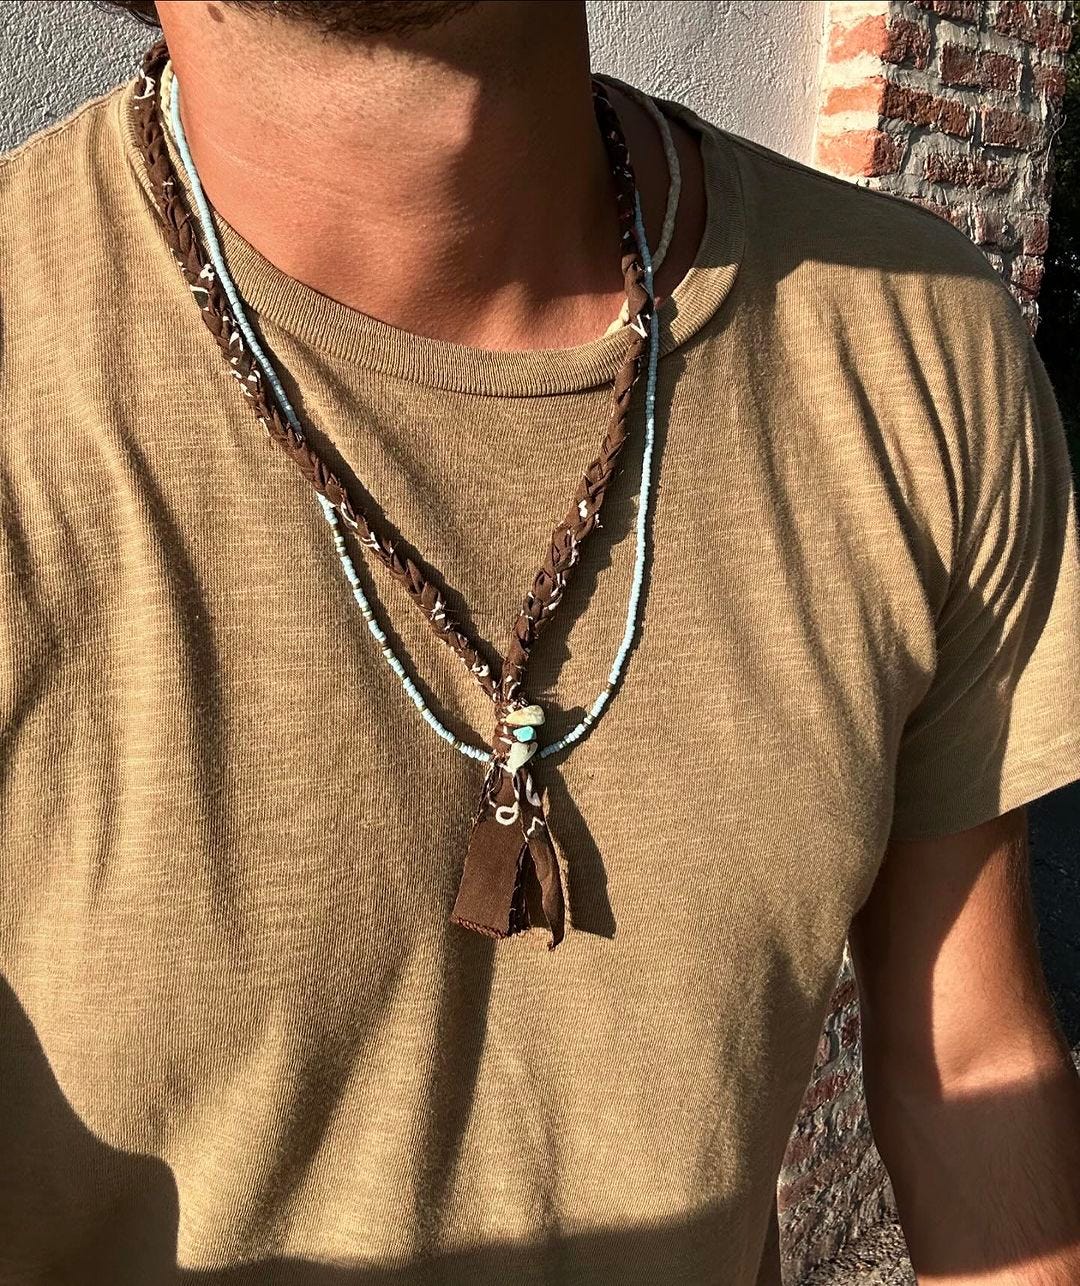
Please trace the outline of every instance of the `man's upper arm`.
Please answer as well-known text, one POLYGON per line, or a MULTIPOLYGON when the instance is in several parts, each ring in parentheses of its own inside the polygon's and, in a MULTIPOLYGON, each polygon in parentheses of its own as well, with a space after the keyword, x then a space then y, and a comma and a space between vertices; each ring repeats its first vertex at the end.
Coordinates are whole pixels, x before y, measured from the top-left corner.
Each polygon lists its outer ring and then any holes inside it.
POLYGON ((947 594, 935 617, 936 657, 928 688, 906 718, 895 761, 893 822, 885 860, 849 934, 863 1005, 864 1055, 870 1063, 891 1059, 914 1076, 962 1078, 991 1053, 996 1066, 1025 1057, 1026 1046, 1059 1047, 1039 959, 1029 893, 1026 804, 1080 776, 1080 558, 1075 485, 1059 407, 1024 320, 1003 286, 988 272, 982 308, 954 324, 954 399, 964 442, 957 456, 958 525, 947 594))
POLYGON ((961 832, 922 840, 892 842, 869 898, 851 923, 850 941, 860 993, 864 1061, 869 1078, 882 1073, 903 1080, 907 1089, 931 1093, 977 1088, 984 1078, 1009 1079, 1067 1056, 1067 1047, 1055 1019, 1040 963, 1030 896, 1026 809, 1020 808, 961 832))

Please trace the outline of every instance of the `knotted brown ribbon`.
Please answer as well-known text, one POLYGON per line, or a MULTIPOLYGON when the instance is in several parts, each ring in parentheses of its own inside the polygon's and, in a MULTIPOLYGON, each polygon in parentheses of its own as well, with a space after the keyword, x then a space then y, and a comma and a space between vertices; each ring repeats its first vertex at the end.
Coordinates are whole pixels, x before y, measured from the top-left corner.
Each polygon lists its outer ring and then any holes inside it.
POLYGON ((564 936, 565 900, 560 868, 561 854, 547 822, 544 793, 538 792, 521 749, 535 746, 535 727, 544 720, 540 707, 520 701, 502 713, 493 740, 494 759, 485 778, 465 860, 465 866, 451 917, 453 922, 497 938, 507 937, 530 928, 526 888, 529 875, 534 875, 540 886, 542 910, 551 934, 549 949, 554 949, 564 936), (518 732, 522 727, 531 731, 533 736, 524 742, 518 732))

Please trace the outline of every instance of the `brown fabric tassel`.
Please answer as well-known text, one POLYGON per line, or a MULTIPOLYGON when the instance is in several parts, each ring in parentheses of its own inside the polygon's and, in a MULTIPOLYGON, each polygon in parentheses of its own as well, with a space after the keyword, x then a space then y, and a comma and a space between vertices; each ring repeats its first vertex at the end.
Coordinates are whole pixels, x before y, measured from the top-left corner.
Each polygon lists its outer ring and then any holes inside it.
POLYGON ((531 827, 526 829, 530 839, 528 845, 534 871, 541 888, 542 906, 551 934, 549 949, 553 950, 563 938, 568 917, 567 900, 562 877, 561 865, 566 861, 547 821, 544 791, 531 827))
POLYGON ((551 951, 564 939, 566 907, 558 850, 547 821, 544 795, 538 794, 526 765, 510 775, 498 760, 492 764, 485 779, 479 808, 474 822, 458 892, 451 917, 452 922, 501 939, 531 928, 525 887, 531 875, 540 886, 542 908, 551 936, 548 947, 551 951))

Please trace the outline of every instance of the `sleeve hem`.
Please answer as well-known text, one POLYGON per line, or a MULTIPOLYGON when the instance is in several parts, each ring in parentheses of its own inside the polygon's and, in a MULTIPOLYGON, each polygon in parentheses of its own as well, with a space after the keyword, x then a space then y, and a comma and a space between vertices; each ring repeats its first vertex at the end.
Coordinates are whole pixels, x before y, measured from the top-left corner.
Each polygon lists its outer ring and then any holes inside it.
POLYGON ((902 841, 932 839, 964 831, 997 817, 1080 780, 1080 728, 1028 757, 1011 763, 1009 776, 994 794, 983 793, 958 803, 947 800, 940 801, 941 806, 912 811, 912 824, 894 823, 888 839, 902 841))

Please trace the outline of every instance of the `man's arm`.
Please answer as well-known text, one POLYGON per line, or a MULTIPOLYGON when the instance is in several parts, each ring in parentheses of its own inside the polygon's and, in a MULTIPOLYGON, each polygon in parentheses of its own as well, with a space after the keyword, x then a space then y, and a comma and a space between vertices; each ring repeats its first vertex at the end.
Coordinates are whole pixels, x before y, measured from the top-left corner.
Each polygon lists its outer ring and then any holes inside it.
POLYGON ((891 1178, 903 1228, 920 1286, 1076 1286, 1080 1281, 1080 1084, 1051 1004, 1037 948, 1030 894, 1026 809, 1022 808, 949 837, 892 842, 872 891, 852 923, 849 939, 860 992, 866 1096, 873 1135, 891 1178))

